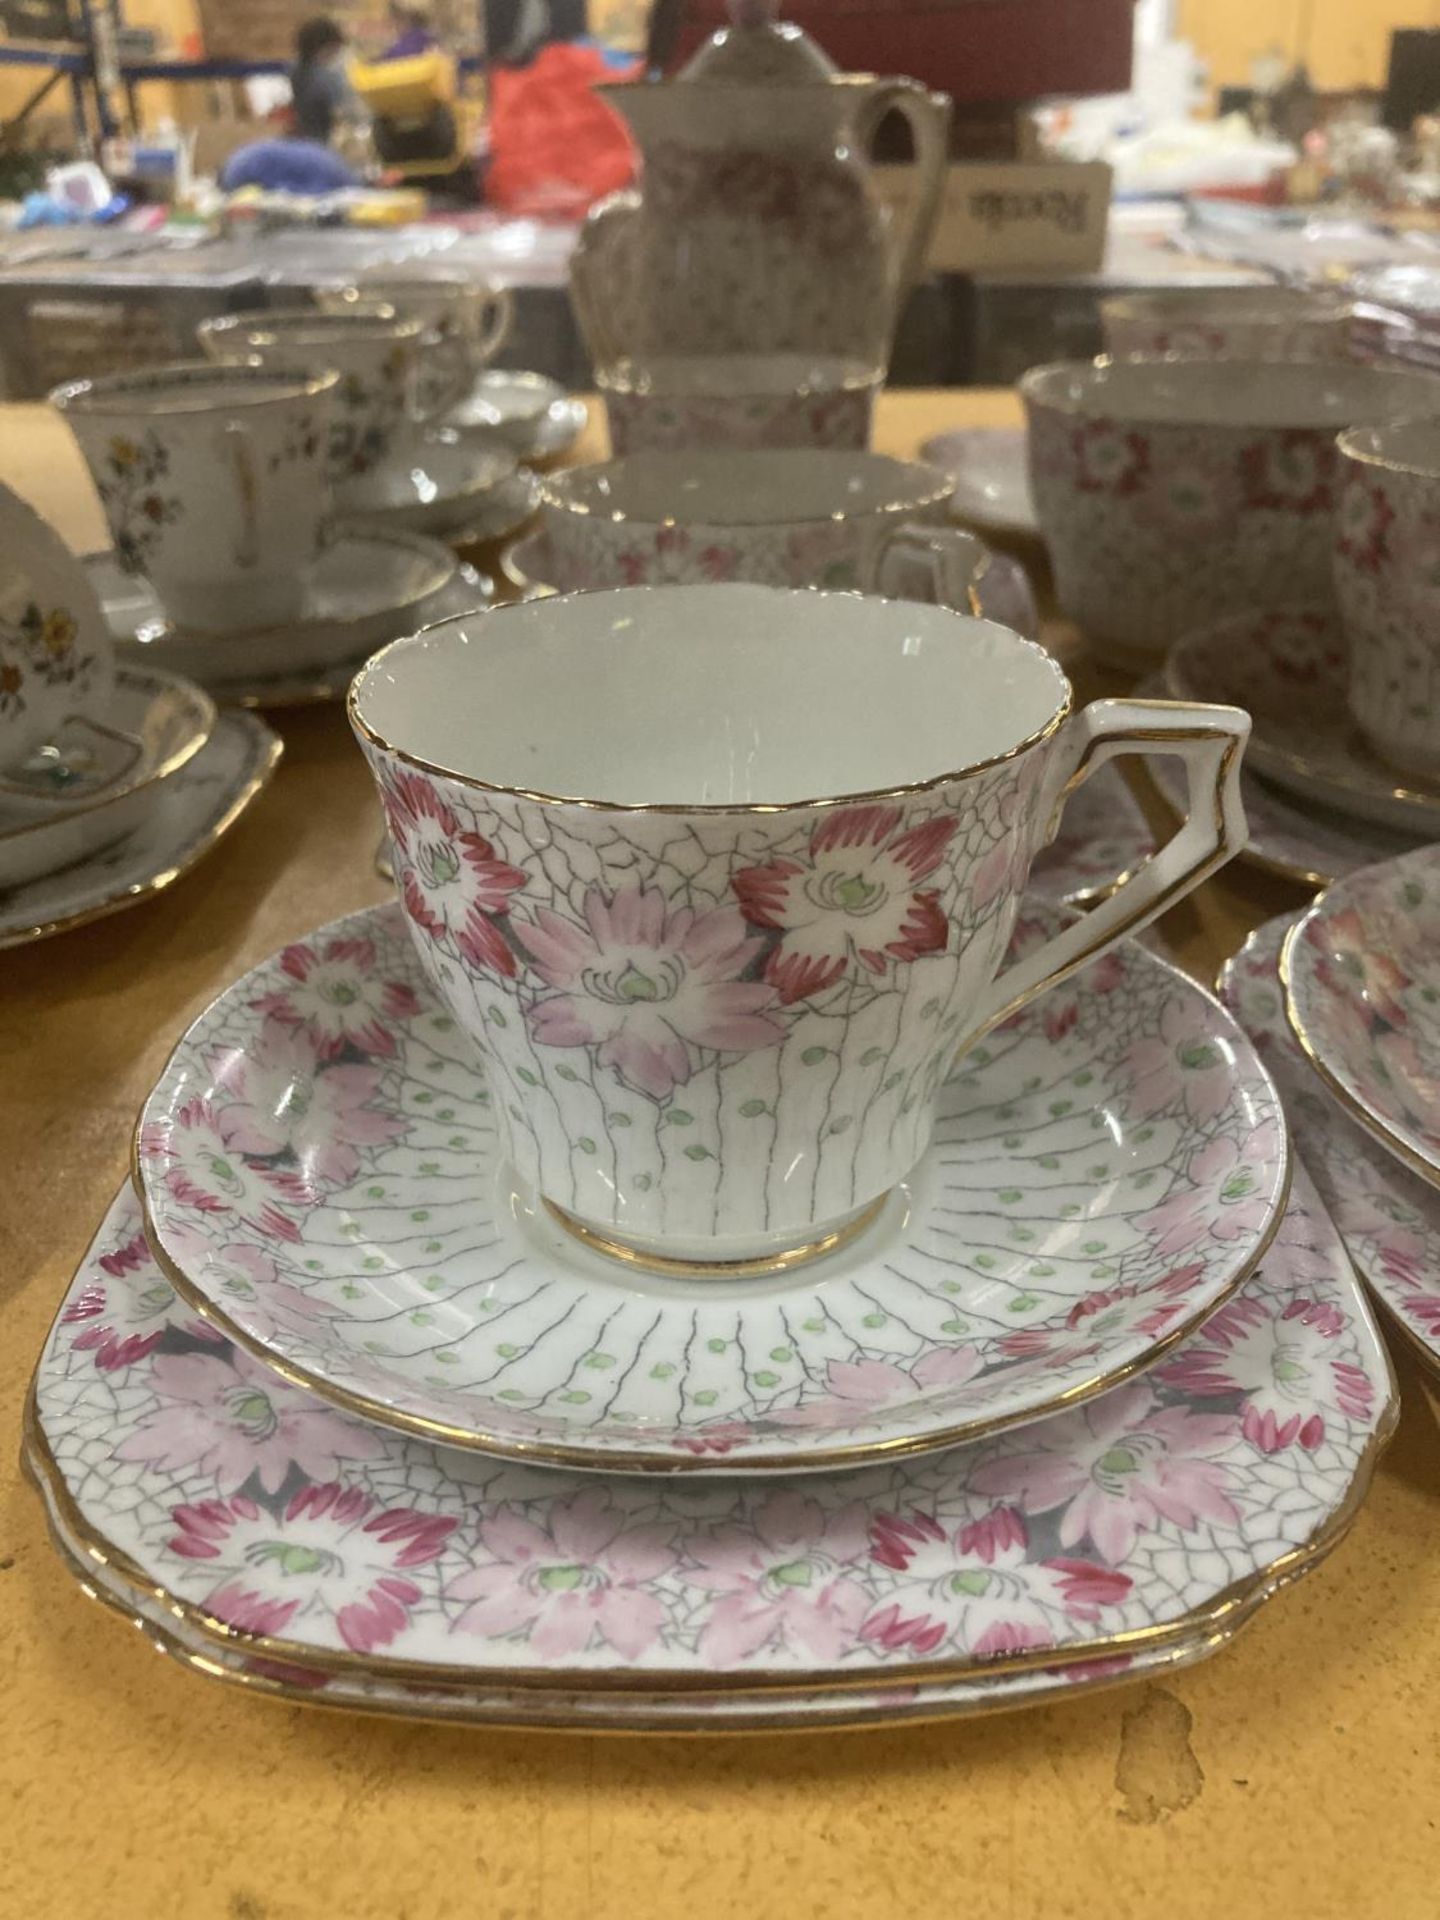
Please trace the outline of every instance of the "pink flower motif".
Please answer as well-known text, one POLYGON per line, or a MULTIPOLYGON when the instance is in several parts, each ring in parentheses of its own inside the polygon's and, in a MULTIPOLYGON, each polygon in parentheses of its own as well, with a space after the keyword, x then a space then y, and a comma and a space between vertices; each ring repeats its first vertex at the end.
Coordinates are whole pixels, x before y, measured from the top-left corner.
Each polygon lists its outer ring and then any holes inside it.
MULTIPOLYGON (((233 1308, 235 1316, 253 1336, 267 1341, 282 1333, 312 1340, 332 1316, 324 1304, 288 1282, 281 1282, 274 1258, 262 1249, 239 1241, 216 1248, 212 1235, 186 1221, 177 1221, 167 1227, 167 1240, 173 1256, 203 1283, 208 1296, 221 1295, 233 1308)), ((207 1329, 208 1336, 217 1340, 221 1337, 207 1329)))
POLYGON ((1332 511, 1333 483, 1338 457, 1332 441, 1315 429, 1275 430, 1241 450, 1238 463, 1245 507, 1278 510, 1304 517, 1332 511))
POLYGON ((498 857, 491 843, 475 831, 462 831, 459 818, 428 779, 404 771, 391 775, 382 796, 405 907, 412 920, 435 940, 452 939, 460 955, 474 966, 513 978, 517 972, 516 958, 490 916, 507 914, 511 894, 527 885, 524 872, 498 857))
POLYGON ((365 1654, 391 1644, 404 1630, 423 1591, 408 1575, 438 1559, 457 1522, 403 1508, 381 1510, 363 1489, 331 1483, 303 1488, 290 1499, 277 1519, 245 1494, 179 1506, 172 1512, 178 1531, 167 1544, 178 1557, 212 1566, 217 1579, 203 1606, 214 1617, 242 1631, 267 1636, 281 1635, 299 1617, 329 1622, 343 1645, 365 1654))
POLYGON ((906 963, 946 948, 950 929, 935 889, 920 889, 918 883, 939 865, 959 822, 953 817, 938 816, 903 831, 900 808, 871 805, 829 811, 812 835, 808 861, 777 859, 768 865, 739 870, 731 882, 747 921, 783 937, 766 958, 765 975, 786 1005, 816 995, 838 982, 854 959, 874 974, 883 974, 890 960, 906 963))
POLYGON ((1339 551, 1364 572, 1378 573, 1382 560, 1388 557, 1388 535, 1395 518, 1385 487, 1364 480, 1362 469, 1350 468, 1342 489, 1336 513, 1336 544, 1339 551))
POLYGON ((1012 1507, 1000 1506, 950 1532, 928 1513, 879 1514, 872 1525, 871 1558, 904 1578, 895 1596, 871 1611, 860 1627, 860 1637, 885 1649, 925 1656, 949 1644, 975 1655, 992 1657, 1055 1644, 1059 1628, 1069 1620, 1094 1621, 1102 1608, 1122 1603, 1133 1584, 1128 1575, 1068 1557, 1030 1562, 1028 1533, 1021 1515, 1012 1507))
POLYGON ((485 1557, 449 1585, 446 1598, 467 1603, 454 1622, 456 1630, 489 1639, 523 1636, 541 1660, 558 1663, 590 1649, 598 1639, 627 1660, 635 1661, 660 1637, 666 1612, 652 1585, 673 1568, 676 1557, 664 1530, 654 1525, 630 1525, 605 1488, 592 1487, 550 1505, 543 1524, 526 1518, 512 1506, 502 1506, 479 1524, 478 1540, 485 1557))
POLYGON ((149 1377, 159 1402, 117 1449, 116 1457, 169 1471, 189 1468, 213 1476, 222 1493, 237 1492, 254 1473, 265 1493, 278 1493, 294 1464, 311 1480, 324 1480, 335 1474, 344 1460, 372 1459, 384 1450, 378 1432, 316 1401, 311 1395, 286 1385, 271 1369, 232 1349, 228 1360, 204 1354, 159 1354, 152 1363, 149 1377))
POLYGON ((599 1065, 613 1068, 626 1085, 660 1102, 689 1080, 697 1064, 696 1049, 743 1053, 779 1044, 785 1035, 772 1014, 776 996, 771 987, 743 977, 762 949, 733 907, 669 910, 661 892, 641 886, 624 888, 607 897, 597 886, 586 890, 582 926, 543 907, 517 929, 542 980, 554 991, 526 1009, 530 1031, 537 1044, 559 1047, 596 1046, 599 1065))
POLYGON ((1162 471, 1156 473, 1136 509, 1139 519, 1180 539, 1202 540, 1211 538, 1233 526, 1240 495, 1232 472, 1196 450, 1188 457, 1167 461, 1162 471))
POLYGON ((1083 969, 1076 982, 1058 987, 1045 994, 1039 1005, 1038 1011, 1044 1035, 1052 1042, 1060 1041, 1073 1031, 1078 1023, 1082 994, 1108 994, 1123 985, 1127 977, 1125 961, 1122 956, 1110 952, 1083 969))
POLYGON ((1082 1298, 1067 1314, 1065 1324, 1070 1330, 1086 1324, 1092 1334, 1130 1326, 1147 1337, 1159 1335, 1183 1310, 1183 1296, 1192 1289, 1204 1271, 1203 1262, 1195 1261, 1178 1267, 1158 1281, 1144 1288, 1129 1284, 1097 1290, 1082 1298), (1128 1303, 1153 1299, 1155 1303, 1143 1312, 1134 1310, 1128 1303))
POLYGON ((1407 1018, 1401 997, 1411 980, 1389 956, 1392 942, 1377 933, 1357 908, 1348 908, 1310 922, 1303 937, 1316 950, 1315 971, 1322 984, 1346 1001, 1357 997, 1372 1016, 1380 1017, 1396 1028, 1404 1026, 1407 1018))
POLYGON ((890 1361, 866 1359, 853 1362, 830 1360, 827 1370, 825 1394, 799 1406, 774 1412, 768 1418, 784 1426, 814 1427, 870 1418, 895 1404, 912 1400, 944 1387, 962 1385, 982 1370, 983 1358, 977 1347, 967 1345, 932 1350, 910 1366, 890 1361))
POLYGON ((294 943, 282 952, 278 965, 287 983, 251 1003, 254 1008, 272 1018, 307 1031, 323 1058, 342 1052, 346 1046, 388 1058, 395 1054, 394 1024, 415 1017, 421 1005, 411 986, 399 980, 386 978, 378 971, 374 942, 361 937, 331 940, 318 947, 307 943, 294 943))
POLYGON ((1058 1534, 1062 1547, 1077 1547, 1088 1537, 1096 1551, 1113 1566, 1128 1559, 1140 1534, 1167 1522, 1188 1533, 1203 1521, 1226 1527, 1237 1527, 1241 1516, 1229 1496, 1230 1472, 1213 1457, 1235 1444, 1235 1417, 1204 1415, 1159 1405, 1146 1382, 1115 1389, 1076 1411, 1043 1421, 1030 1430, 1030 1442, 981 1464, 971 1479, 976 1492, 1017 1500, 1026 1514, 1038 1515, 1063 1507, 1058 1534))
POLYGON ((304 1182, 286 1170, 252 1165, 225 1140, 217 1111, 199 1096, 181 1105, 167 1124, 152 1123, 141 1129, 140 1158, 178 1206, 189 1211, 226 1218, 270 1239, 297 1242, 301 1237, 300 1228, 281 1205, 305 1206, 310 1198, 304 1182))
POLYGON ((1212 1239, 1226 1242, 1261 1231, 1270 1205, 1270 1194, 1261 1170, 1276 1159, 1278 1142, 1274 1121, 1265 1121, 1241 1144, 1226 1136, 1216 1136, 1191 1156, 1181 1188, 1138 1219, 1138 1224, 1152 1239, 1159 1255, 1170 1259, 1184 1254, 1212 1239))
POLYGON ((1440 1121, 1440 1082, 1409 1032, 1377 1031, 1374 1040, 1374 1066, 1379 1077, 1391 1090, 1396 1102, 1417 1133, 1428 1142, 1435 1142, 1440 1121))
POLYGON ((866 1540, 865 1514, 858 1502, 829 1511, 794 1490, 776 1490, 755 1511, 749 1525, 723 1525, 687 1541, 693 1565, 683 1569, 684 1579, 715 1596, 700 1635, 700 1651, 709 1667, 731 1668, 764 1651, 770 1665, 778 1654, 794 1653, 822 1665, 834 1664, 851 1649, 866 1605, 865 1590, 845 1572, 864 1556, 866 1540))
POLYGON ((1234 1052, 1212 1008, 1192 993, 1166 1002, 1161 1010, 1158 1035, 1140 1038, 1128 1048, 1125 1065, 1132 1084, 1130 1107, 1135 1117, 1144 1117, 1163 1111, 1178 1102, 1193 1121, 1203 1126, 1224 1110, 1233 1084, 1234 1052))
POLYGON ((230 1155, 293 1155, 297 1165, 293 1176, 308 1201, 327 1189, 349 1184, 360 1172, 361 1150, 381 1147, 407 1132, 407 1122, 373 1107, 383 1075, 377 1066, 328 1062, 307 1030, 268 1018, 244 1049, 219 1050, 210 1059, 217 1086, 233 1097, 233 1102, 217 1109, 216 1124, 230 1155))
POLYGON ((1106 420, 1093 420, 1072 429, 1071 447, 1075 463, 1075 484, 1081 492, 1101 492, 1125 495, 1138 491, 1150 472, 1149 444, 1143 434, 1106 420))
POLYGON ((1278 1314, 1254 1296, 1241 1296, 1212 1316, 1196 1339, 1158 1369, 1156 1376, 1193 1395, 1243 1392, 1242 1430, 1246 1439, 1267 1455, 1297 1444, 1311 1452, 1323 1441, 1327 1414, 1368 1422, 1372 1417, 1374 1388, 1364 1370, 1326 1350, 1348 1327, 1348 1317, 1331 1306, 1305 1299, 1291 1300, 1278 1314))
POLYGON ((624 550, 616 557, 624 584, 633 586, 677 583, 730 581, 737 577, 740 561, 739 549, 712 542, 702 547, 697 544, 694 534, 687 528, 672 526, 658 530, 650 550, 637 547, 624 550))

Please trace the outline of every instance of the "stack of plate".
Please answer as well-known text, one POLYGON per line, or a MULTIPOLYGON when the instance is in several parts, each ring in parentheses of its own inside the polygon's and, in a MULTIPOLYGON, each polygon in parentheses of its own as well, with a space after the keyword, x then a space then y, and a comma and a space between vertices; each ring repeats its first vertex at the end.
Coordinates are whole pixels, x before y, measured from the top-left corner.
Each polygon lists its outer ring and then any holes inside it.
POLYGON ((1291 1168, 1279 1099, 1231 1014, 1161 959, 1131 943, 1041 999, 968 1054, 942 1097, 933 1147, 890 1205, 840 1252, 761 1282, 699 1284, 620 1269, 566 1232, 500 1167, 491 1084, 417 957, 398 907, 386 905, 318 930, 238 980, 186 1033, 145 1105, 136 1134, 136 1189, 118 1195, 60 1310, 37 1372, 25 1446, 61 1551, 83 1581, 179 1660, 252 1689, 314 1702, 493 1723, 728 1731, 946 1716, 1096 1687, 1203 1657, 1334 1542, 1354 1513, 1397 1412, 1386 1359, 1342 1244, 1303 1169, 1291 1168))
POLYGON ((1440 1297, 1432 1281, 1440 1255, 1440 944, 1440 849, 1431 845, 1361 870, 1338 882, 1297 919, 1279 918, 1260 928, 1222 974, 1221 994, 1261 1049, 1281 1091, 1305 1161, 1361 1276, 1393 1326, 1406 1338, 1432 1383, 1440 1389, 1440 1297))
POLYGON ((106 914, 173 882, 228 828, 264 785, 280 756, 280 743, 267 728, 247 716, 219 716, 210 696, 183 674, 143 659, 118 659, 93 583, 50 528, 9 489, 0 489, 0 872, 0 947, 14 946, 106 914))

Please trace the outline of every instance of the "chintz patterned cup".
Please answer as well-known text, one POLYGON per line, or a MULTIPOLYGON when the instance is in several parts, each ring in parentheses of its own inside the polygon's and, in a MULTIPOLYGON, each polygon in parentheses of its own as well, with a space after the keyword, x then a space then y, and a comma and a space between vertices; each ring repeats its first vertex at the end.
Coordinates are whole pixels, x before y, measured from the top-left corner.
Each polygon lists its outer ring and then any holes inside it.
POLYGON ((113 652, 109 629, 91 578, 52 528, 12 490, 0 485, 0 785, 21 772, 36 750, 52 745, 73 722, 104 722, 113 685, 113 652))
POLYGON ((147 576, 170 618, 179 625, 212 631, 279 624, 299 614, 305 601, 305 570, 316 556, 331 506, 326 453, 338 383, 338 374, 192 362, 68 383, 51 394, 87 461, 108 520, 119 565, 128 574, 147 576))
POLYGON ((432 271, 408 275, 392 272, 363 274, 352 284, 338 288, 317 288, 314 296, 319 307, 327 313, 393 311, 405 317, 419 319, 427 330, 422 353, 421 404, 438 403, 441 411, 467 397, 480 373, 504 344, 513 326, 514 306, 510 290, 459 275, 432 271))
POLYGON ((542 483, 541 504, 552 584, 561 590, 739 581, 779 586, 891 592, 901 596, 913 576, 914 595, 969 609, 971 585, 986 553, 977 539, 945 524, 954 481, 936 469, 875 454, 814 449, 760 452, 648 452, 555 472, 542 483))
POLYGON ((1345 364, 1137 358, 1060 363, 1030 370, 1019 383, 1028 414, 1032 488, 1063 609, 1108 656, 1139 667, 1154 662, 1187 630, 1280 602, 1328 599, 1331 589, 1331 526, 1340 468, 1335 438, 1340 429, 1440 409, 1440 380, 1430 374, 1345 364))
POLYGON ((328 315, 312 308, 224 315, 202 321, 197 331, 202 349, 217 362, 253 361, 264 367, 299 366, 318 372, 332 369, 339 374, 330 426, 329 472, 339 506, 364 504, 369 474, 404 450, 411 428, 437 419, 468 392, 469 376, 451 366, 438 389, 422 369, 425 322, 384 308, 328 315))
POLYGON ((399 891, 423 965, 484 1057, 511 1173, 572 1234, 628 1265, 709 1277, 772 1271, 833 1250, 862 1228, 926 1152, 939 1090, 959 1051, 1015 1008, 1180 897, 1244 843, 1237 774, 1249 717, 1232 708, 1101 701, 1072 716, 1069 683, 1049 655, 1004 627, 932 606, 749 585, 632 589, 557 597, 441 624, 383 649, 353 683, 348 711, 381 793, 399 891), (1190 815, 1180 835, 1088 915, 1001 974, 1022 889, 1073 782, 1119 752, 1178 752, 1190 770, 1190 815))
POLYGON ((1440 420, 1426 419, 1350 430, 1339 437, 1342 474, 1335 525, 1334 584, 1348 644, 1350 711, 1374 750, 1400 770, 1432 778, 1440 777, 1440 420))
POLYGON ((1277 286, 1199 287, 1112 296, 1099 302, 1106 351, 1116 356, 1174 354, 1186 357, 1282 361, 1342 361, 1348 359, 1352 303, 1342 295, 1321 290, 1277 286))
POLYGON ((637 451, 727 447, 750 450, 801 447, 863 449, 869 442, 875 396, 883 383, 883 371, 840 357, 779 352, 623 359, 597 370, 597 384, 605 400, 612 449, 617 455, 637 451))

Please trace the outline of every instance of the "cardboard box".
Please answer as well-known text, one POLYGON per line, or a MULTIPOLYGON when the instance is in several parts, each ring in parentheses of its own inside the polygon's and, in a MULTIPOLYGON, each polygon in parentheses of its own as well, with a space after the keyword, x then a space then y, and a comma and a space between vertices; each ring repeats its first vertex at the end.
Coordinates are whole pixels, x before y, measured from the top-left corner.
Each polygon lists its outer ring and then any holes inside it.
MULTIPOLYGON (((1075 273, 1097 272, 1103 260, 1113 172, 1105 163, 1050 162, 964 163, 950 166, 927 262, 931 269, 960 272, 1056 271, 1075 273)), ((913 167, 876 168, 878 191, 897 212, 910 205, 919 186, 913 167)))

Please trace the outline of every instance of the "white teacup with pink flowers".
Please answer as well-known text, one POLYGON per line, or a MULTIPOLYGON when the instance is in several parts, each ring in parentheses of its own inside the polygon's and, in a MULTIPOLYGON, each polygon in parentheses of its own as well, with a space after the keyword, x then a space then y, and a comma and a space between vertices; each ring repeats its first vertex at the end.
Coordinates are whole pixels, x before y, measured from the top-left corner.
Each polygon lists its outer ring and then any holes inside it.
POLYGON ((1423 419, 1349 431, 1339 437, 1342 477, 1335 526, 1334 579, 1348 645, 1350 710, 1357 724, 1374 749, 1398 769, 1433 779, 1440 776, 1440 419, 1423 419))
POLYGON ((1189 631, 1257 608, 1330 596, 1332 524, 1340 471, 1335 436, 1344 428, 1440 409, 1440 379, 1428 373, 1353 364, 1131 358, 1063 363, 1032 369, 1019 382, 1028 413, 1032 487, 1062 607, 1106 656, 1137 667, 1152 662, 1189 631))
POLYGON ((745 584, 564 595, 440 624, 382 650, 353 683, 349 711, 382 795, 398 887, 423 964, 484 1057, 511 1176, 541 1195, 558 1222, 610 1256, 663 1272, 706 1275, 773 1271, 844 1244, 925 1154, 939 1092, 958 1052, 1016 1007, 1171 904, 1244 843, 1237 774, 1249 718, 1229 708, 1102 700, 1071 716, 1069 683, 1049 655, 1005 628, 938 607, 745 584), (999 974, 1032 858, 1051 835, 1070 783, 1119 752, 1175 751, 1190 771, 1190 813, 1181 834, 1087 916, 999 974))
POLYGON ((1111 296, 1099 302, 1106 350, 1115 356, 1173 354, 1186 357, 1278 361, 1347 360, 1352 306, 1347 297, 1329 290, 1271 285, 1218 287, 1201 285, 1111 296))
POLYGON ((975 537, 945 525, 954 482, 937 468, 869 453, 813 449, 764 451, 647 452, 555 472, 543 481, 541 494, 549 583, 560 590, 738 581, 778 586, 888 592, 968 607, 970 590, 986 551, 975 537))

